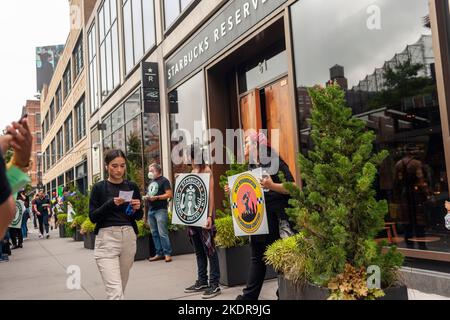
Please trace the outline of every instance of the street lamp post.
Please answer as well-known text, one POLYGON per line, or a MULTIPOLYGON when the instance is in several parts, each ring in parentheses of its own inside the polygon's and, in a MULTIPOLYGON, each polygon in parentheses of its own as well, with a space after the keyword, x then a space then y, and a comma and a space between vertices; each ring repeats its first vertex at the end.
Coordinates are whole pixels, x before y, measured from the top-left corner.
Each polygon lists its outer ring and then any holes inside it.
POLYGON ((43 189, 42 176, 41 168, 42 152, 37 152, 37 156, 38 168, 38 182, 37 186, 38 190, 41 189, 43 189))

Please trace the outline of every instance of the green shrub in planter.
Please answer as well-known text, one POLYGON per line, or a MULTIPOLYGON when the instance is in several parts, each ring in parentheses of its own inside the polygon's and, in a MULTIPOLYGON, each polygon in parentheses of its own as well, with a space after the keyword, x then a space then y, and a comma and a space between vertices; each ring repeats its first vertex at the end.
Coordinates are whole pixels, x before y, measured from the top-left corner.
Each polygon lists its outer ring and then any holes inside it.
POLYGON ((168 214, 168 231, 170 232, 174 232, 187 229, 186 228, 186 227, 187 226, 181 225, 172 224, 172 213, 169 209, 168 214))
POLYGON ((88 217, 84 215, 77 215, 74 219, 70 227, 75 229, 78 228, 76 227, 81 228, 82 225, 88 217))
POLYGON ((138 231, 138 238, 141 238, 150 235, 150 229, 146 224, 144 220, 141 220, 136 222, 137 223, 138 231))
POLYGON ((65 233, 66 237, 70 237, 69 238, 73 237, 76 231, 73 227, 72 229, 71 226, 67 224, 64 225, 65 229, 65 233))
POLYGON ((58 225, 62 225, 67 223, 67 214, 63 213, 59 214, 57 216, 58 225))
POLYGON ((306 266, 307 260, 305 255, 308 251, 309 246, 301 234, 295 234, 297 235, 284 239, 278 240, 268 247, 265 253, 265 262, 270 265, 278 272, 282 273, 287 280, 297 283, 308 277, 307 272, 308 268, 306 266))
POLYGON ((95 224, 91 222, 92 221, 88 218, 84 220, 84 221, 81 225, 81 230, 82 234, 86 234, 94 232, 95 228, 95 224))
POLYGON ((215 238, 215 242, 218 247, 227 248, 242 246, 248 242, 248 238, 244 237, 236 237, 234 234, 234 230, 233 221, 231 216, 227 216, 222 218, 216 219, 215 223, 217 231, 216 237, 215 238))

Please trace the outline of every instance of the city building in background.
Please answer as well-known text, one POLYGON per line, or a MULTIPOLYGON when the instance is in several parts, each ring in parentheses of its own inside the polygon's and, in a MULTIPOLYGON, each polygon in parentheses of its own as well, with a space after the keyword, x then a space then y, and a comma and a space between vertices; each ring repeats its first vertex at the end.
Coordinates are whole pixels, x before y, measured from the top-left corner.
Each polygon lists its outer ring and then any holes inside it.
MULTIPOLYGON (((72 31, 42 105, 44 139, 43 150, 48 161, 44 180, 50 191, 62 183, 69 183, 86 174, 87 186, 106 176, 102 159, 106 150, 118 148, 124 150, 129 158, 128 175, 143 187, 148 183, 145 172, 148 164, 159 161, 167 178, 190 169, 186 166, 173 164, 170 156, 179 141, 172 141, 171 134, 175 129, 183 129, 190 133, 192 142, 208 143, 205 129, 214 128, 224 133, 228 129, 280 129, 278 150, 300 184, 300 170, 295 158, 311 148, 309 122, 311 103, 307 88, 336 81, 346 92, 347 103, 377 136, 375 150, 387 149, 390 155, 380 170, 377 183, 378 197, 390 203, 384 231, 377 236, 396 244, 401 252, 417 265, 426 264, 445 269, 444 264, 450 262, 450 232, 444 228, 444 200, 449 198, 448 190, 450 158, 449 104, 450 92, 450 22, 449 0, 398 0, 394 1, 362 0, 357 2, 348 0, 269 0, 265 1, 231 0, 103 0, 99 1, 70 1, 83 8, 83 30, 72 31), (402 170, 420 172, 422 189, 412 195, 415 186, 399 185, 398 176, 402 170), (77 81, 77 48, 83 47, 83 70, 77 81), (59 114, 50 110, 58 110, 58 87, 62 90, 63 103, 59 114), (86 116, 85 137, 79 125, 79 113, 86 116), (195 120, 202 125, 199 133, 193 128, 195 120), (407 157, 415 157, 414 163, 407 163, 407 157), (67 91, 73 81, 75 89, 67 91)), ((213 164, 212 169, 216 182, 227 169, 228 165, 213 164)), ((221 206, 223 191, 216 183, 216 207, 221 206)))
POLYGON ((42 92, 44 85, 49 85, 57 65, 64 49, 64 45, 58 45, 54 46, 36 47, 36 58, 37 92, 42 92))
POLYGON ((27 100, 25 105, 22 110, 22 116, 26 114, 28 121, 28 125, 33 138, 33 143, 31 156, 32 164, 30 171, 28 173, 31 179, 31 185, 33 189, 42 188, 42 156, 41 149, 42 139, 41 126, 40 105, 40 101, 36 100, 27 100))
POLYGON ((61 56, 49 85, 45 85, 41 97, 41 124, 43 136, 42 149, 43 183, 47 192, 54 192, 61 186, 72 186, 86 193, 88 189, 87 176, 87 154, 91 152, 87 137, 87 120, 88 115, 86 101, 88 69, 85 62, 87 58, 85 49, 86 35, 84 27, 84 17, 89 16, 92 11, 95 1, 73 0, 70 5, 79 7, 80 11, 74 10, 77 16, 67 17, 75 21, 80 21, 78 25, 73 23, 61 56))

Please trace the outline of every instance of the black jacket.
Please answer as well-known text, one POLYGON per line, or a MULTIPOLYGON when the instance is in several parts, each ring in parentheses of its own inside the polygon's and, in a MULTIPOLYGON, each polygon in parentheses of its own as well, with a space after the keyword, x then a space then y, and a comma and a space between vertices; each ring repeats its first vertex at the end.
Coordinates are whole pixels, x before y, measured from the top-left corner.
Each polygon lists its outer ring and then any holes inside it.
MULTIPOLYGON (((124 213, 128 204, 117 206, 114 203, 113 198, 119 195, 119 190, 113 190, 114 194, 112 194, 110 189, 108 193, 108 181, 104 180, 97 183, 93 186, 89 203, 89 217, 92 222, 96 224, 94 232, 97 235, 100 228, 108 227, 116 225, 131 225, 133 228, 136 234, 138 234, 138 230, 136 222, 143 218, 143 212, 142 208, 138 210, 131 216, 126 216, 124 213), (114 222, 113 220, 119 216, 122 221, 114 222)), ((139 188, 134 182, 125 181, 119 186, 125 186, 129 189, 124 191, 134 191, 133 195, 133 199, 138 199, 142 201, 139 188)))

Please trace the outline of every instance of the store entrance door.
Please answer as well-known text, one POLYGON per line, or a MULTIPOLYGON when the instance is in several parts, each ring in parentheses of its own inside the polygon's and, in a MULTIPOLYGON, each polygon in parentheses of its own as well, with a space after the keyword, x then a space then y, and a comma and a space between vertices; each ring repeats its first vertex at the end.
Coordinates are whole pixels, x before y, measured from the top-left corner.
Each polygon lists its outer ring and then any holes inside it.
POLYGON ((272 129, 278 129, 278 143, 272 143, 275 151, 277 151, 290 168, 291 172, 295 178, 296 160, 294 140, 296 133, 294 127, 295 115, 289 105, 288 77, 284 77, 262 88, 259 88, 247 93, 240 98, 240 108, 241 128, 244 130, 253 129, 258 130, 267 128, 268 138, 272 142, 272 138, 277 139, 277 136, 272 137, 272 129))

